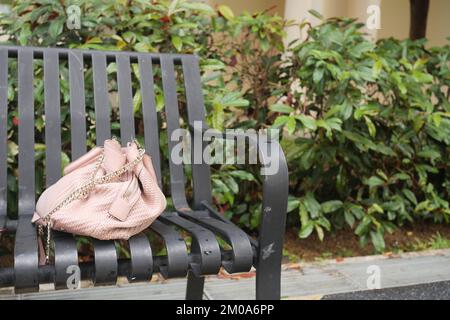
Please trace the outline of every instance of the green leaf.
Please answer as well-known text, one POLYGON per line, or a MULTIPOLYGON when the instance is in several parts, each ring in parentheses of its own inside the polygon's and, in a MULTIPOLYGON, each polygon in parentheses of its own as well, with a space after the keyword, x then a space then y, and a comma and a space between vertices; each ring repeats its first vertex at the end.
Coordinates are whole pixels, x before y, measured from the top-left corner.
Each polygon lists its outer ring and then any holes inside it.
POLYGON ((326 126, 331 130, 332 129, 337 131, 341 131, 342 120, 338 118, 328 118, 330 119, 325 119, 326 126))
POLYGON ((377 252, 383 252, 385 249, 385 243, 383 235, 379 232, 371 231, 370 234, 371 240, 377 252))
POLYGON ((230 7, 229 7, 225 5, 220 5, 218 8, 218 10, 223 17, 228 20, 233 20, 234 18, 234 14, 230 7))
POLYGON ((352 228, 353 228, 355 221, 355 219, 353 215, 350 211, 346 210, 344 212, 344 217, 347 224, 352 228))
POLYGON ((21 30, 19 36, 19 41, 20 45, 24 46, 27 45, 27 44, 32 33, 30 29, 30 27, 29 23, 25 23, 21 28, 21 30))
POLYGON ((303 225, 302 226, 300 231, 299 232, 298 237, 302 239, 304 239, 310 236, 314 228, 314 223, 311 221, 310 220, 307 224, 303 225))
POLYGON ((314 49, 307 53, 309 54, 316 58, 320 60, 336 60, 340 56, 337 52, 331 51, 326 51, 314 49))
POLYGON ((365 184, 371 187, 375 187, 380 186, 385 184, 385 181, 376 176, 373 176, 371 177, 365 181, 364 180, 364 184, 365 184))
POLYGON ((439 113, 435 113, 432 115, 432 119, 436 127, 439 127, 442 121, 442 118, 440 114, 439 113))
POLYGON ((351 131, 343 130, 342 132, 344 136, 350 140, 354 141, 355 143, 360 144, 367 148, 374 149, 378 148, 377 147, 373 142, 361 135, 355 132, 351 131))
POLYGON ((319 219, 315 221, 317 226, 317 224, 323 227, 328 231, 332 230, 331 229, 331 225, 330 221, 326 218, 324 217, 320 217, 319 219))
POLYGON ((322 20, 324 19, 323 15, 322 15, 317 11, 313 9, 312 9, 308 11, 310 14, 319 19, 322 20))
POLYGON ((353 108, 352 104, 350 103, 346 100, 341 106, 341 110, 340 113, 343 119, 343 120, 347 120, 352 116, 353 108))
POLYGON ((250 223, 251 225, 251 229, 255 229, 260 225, 260 221, 261 217, 260 210, 256 213, 254 213, 252 214, 250 223))
POLYGON ((214 101, 224 107, 248 107, 249 105, 249 101, 245 99, 242 98, 242 94, 239 92, 230 92, 222 96, 218 96, 214 101))
POLYGON ((404 173, 398 173, 393 176, 392 175, 392 179, 397 180, 407 181, 411 179, 409 175, 404 173))
POLYGON ((414 211, 417 212, 419 212, 425 210, 425 211, 429 209, 430 200, 426 200, 421 202, 415 207, 414 211))
POLYGON ((293 211, 298 208, 300 204, 300 200, 292 196, 289 196, 288 200, 288 204, 287 211, 288 213, 293 211))
POLYGON ((340 46, 342 46, 345 39, 344 33, 339 30, 334 30, 330 32, 329 32, 326 39, 340 46))
POLYGON ((405 189, 402 190, 403 193, 409 201, 410 201, 414 204, 417 205, 417 199, 413 192, 410 190, 405 188, 405 189))
POLYGON ((283 115, 285 116, 280 116, 276 118, 272 126, 272 128, 279 128, 287 123, 290 118, 291 117, 287 116, 283 115))
POLYGON ((314 131, 317 129, 316 119, 310 116, 300 115, 295 115, 295 118, 301 122, 306 128, 311 130, 314 131))
POLYGON ((197 2, 182 2, 180 5, 181 8, 189 9, 190 10, 199 11, 205 13, 214 13, 214 12, 213 8, 209 5, 205 3, 197 2))
POLYGON ((288 122, 287 120, 286 127, 287 129, 289 134, 293 134, 296 128, 296 123, 297 125, 295 118, 293 117, 289 117, 288 122))
POLYGON ((204 70, 209 70, 214 71, 219 70, 223 70, 227 67, 226 66, 221 60, 215 59, 205 59, 201 64, 201 68, 204 70))
POLYGON ((365 247, 367 245, 369 237, 368 234, 364 234, 362 235, 361 235, 358 242, 359 242, 360 247, 365 247))
POLYGON ((317 68, 316 68, 313 73, 313 81, 314 83, 318 83, 322 80, 324 75, 325 69, 321 67, 317 68))
POLYGON ((321 205, 322 212, 327 213, 333 212, 341 208, 343 204, 342 201, 336 200, 330 200, 332 201, 323 202, 321 205))
POLYGON ((315 227, 316 232, 320 241, 323 241, 324 237, 324 233, 323 228, 319 225, 316 224, 315 227))
POLYGON ((326 66, 327 70, 329 70, 331 74, 335 79, 339 79, 342 73, 341 69, 337 66, 333 64, 329 63, 327 63, 326 66))
POLYGON ((270 106, 269 109, 274 112, 278 112, 288 114, 294 111, 295 110, 291 107, 287 105, 283 104, 274 104, 270 106))
POLYGON ((299 213, 300 221, 301 225, 305 225, 310 221, 308 212, 307 211, 304 205, 300 202, 299 207, 299 213))
POLYGON ((53 20, 50 24, 48 31, 51 38, 55 39, 62 33, 64 24, 64 20, 62 19, 56 19, 58 20, 53 20))
POLYGON ((225 114, 224 109, 222 105, 217 103, 214 103, 213 105, 212 120, 212 127, 215 129, 222 131, 224 128, 224 122, 225 114))
POLYGON ((305 152, 301 154, 300 159, 300 163, 303 169, 305 170, 309 170, 314 163, 315 159, 315 152, 314 148, 310 148, 305 151, 305 152))
POLYGON ((170 16, 175 13, 176 10, 179 4, 180 0, 173 0, 172 2, 171 0, 167 13, 168 11, 168 16, 170 16))
POLYGON ((181 38, 177 36, 173 35, 171 39, 172 43, 177 51, 181 51, 183 44, 183 42, 181 38))
MULTIPOLYGON (((371 214, 375 212, 380 213, 384 213, 384 212, 383 208, 379 205, 375 203, 369 208, 368 213, 371 214)), ((373 222, 374 223, 376 223, 375 219, 373 222)))
POLYGON ((87 41, 85 42, 88 44, 99 44, 103 43, 102 39, 99 37, 93 37, 91 38, 87 41))
POLYGON ((379 114, 380 110, 380 106, 378 104, 372 103, 368 103, 370 104, 360 106, 355 110, 354 117, 356 120, 360 120, 363 116, 376 116, 379 114))
POLYGON ((355 233, 356 235, 361 236, 367 232, 372 222, 372 221, 369 216, 366 215, 356 228, 355 233))
MULTIPOLYGON (((394 156, 395 154, 391 148, 385 145, 381 142, 374 146, 370 144, 369 143, 368 147, 375 151, 380 153, 384 155, 390 156, 394 156)), ((370 143, 372 143, 371 140, 370 143)))
POLYGON ((10 157, 14 157, 19 153, 19 149, 18 145, 14 142, 10 140, 9 139, 7 143, 8 151, 8 156, 10 157))
POLYGON ((215 179, 213 178, 212 180, 214 187, 219 189, 220 191, 225 193, 230 191, 229 187, 222 181, 219 179, 215 179))
POLYGON ((380 60, 377 60, 374 65, 373 68, 373 75, 376 79, 378 77, 382 70, 383 64, 384 63, 380 60))
POLYGON ((369 133, 371 137, 375 137, 376 135, 376 128, 374 124, 369 117, 365 116, 364 115, 365 122, 368 129, 369 133))
POLYGON ((352 46, 349 50, 350 55, 351 55, 357 58, 360 58, 363 53, 371 51, 375 48, 375 44, 371 43, 373 42, 366 41, 354 46, 352 46))
POLYGON ((365 213, 364 209, 361 206, 357 205, 352 205, 350 208, 351 213, 358 219, 362 219, 364 217, 365 213))
POLYGON ((432 75, 421 72, 415 70, 414 72, 413 70, 413 76, 416 81, 422 83, 430 83, 433 81, 433 77, 432 75))
POLYGON ((149 52, 151 51, 151 47, 146 44, 147 43, 141 42, 137 42, 133 47, 135 51, 142 52, 149 52))
POLYGON ((228 101, 224 106, 230 107, 241 108, 245 108, 249 107, 250 104, 249 101, 243 98, 238 98, 240 99, 231 100, 233 101, 228 101))
POLYGON ((225 177, 225 181, 227 185, 234 194, 237 194, 239 191, 239 186, 235 180, 231 177, 225 177))
POLYGON ((313 194, 314 193, 308 192, 307 193, 303 199, 302 202, 312 218, 317 218, 321 209, 321 207, 320 205, 315 198, 313 194))
POLYGON ((139 90, 137 90, 133 98, 133 106, 134 114, 138 114, 142 105, 142 100, 141 91, 139 90))
POLYGON ((160 93, 158 94, 156 94, 156 108, 157 112, 159 112, 163 109, 165 105, 165 101, 164 96, 160 93))
POLYGON ((253 174, 249 172, 242 170, 234 170, 229 173, 229 174, 234 177, 238 178, 241 180, 251 181, 255 181, 255 178, 253 174))
POLYGON ((430 159, 433 164, 434 160, 441 158, 441 154, 439 151, 435 150, 430 147, 427 146, 421 151, 417 153, 417 156, 424 158, 430 159))

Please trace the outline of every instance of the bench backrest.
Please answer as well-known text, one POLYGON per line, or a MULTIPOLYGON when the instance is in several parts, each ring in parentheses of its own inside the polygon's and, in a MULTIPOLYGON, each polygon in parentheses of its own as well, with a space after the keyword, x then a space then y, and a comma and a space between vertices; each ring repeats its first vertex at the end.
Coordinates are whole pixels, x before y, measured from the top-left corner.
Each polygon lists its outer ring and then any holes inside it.
MULTIPOLYGON (((71 160, 76 159, 87 151, 86 141, 88 131, 95 131, 97 145, 102 145, 104 140, 111 137, 110 75, 107 70, 109 64, 116 63, 116 75, 121 141, 125 143, 136 136, 135 119, 135 110, 133 106, 134 88, 140 88, 141 100, 137 102, 142 111, 145 148, 152 157, 158 179, 161 186, 161 166, 164 162, 168 163, 170 174, 170 190, 175 208, 182 209, 188 206, 185 194, 185 178, 183 164, 176 164, 172 160, 161 157, 160 146, 160 130, 155 93, 155 70, 160 69, 158 79, 162 85, 164 104, 162 115, 166 123, 167 137, 180 126, 180 114, 179 101, 185 101, 188 123, 204 120, 205 114, 198 61, 195 55, 150 54, 146 53, 92 51, 51 48, 13 47, 0 46, 0 226, 6 214, 7 186, 7 125, 8 113, 18 106, 18 169, 19 215, 33 214, 35 200, 35 112, 36 102, 34 77, 36 64, 43 67, 43 103, 45 118, 45 137, 46 185, 53 184, 61 175, 61 140, 62 106, 70 111, 71 160), (70 99, 67 104, 61 103, 61 66, 64 62, 68 69, 68 80, 70 99), (13 104, 8 99, 8 84, 15 75, 17 80, 17 99, 13 104), (87 113, 86 99, 87 95, 93 95, 94 109, 93 115, 87 113), (95 118, 95 128, 86 128, 87 116, 95 118), (183 78, 185 97, 180 97, 177 88, 183 78), (92 77, 92 89, 85 85, 87 76, 92 77), (17 71, 12 73, 11 64, 17 59, 17 71)), ((192 165, 194 200, 194 206, 200 206, 200 201, 210 201, 211 193, 209 166, 205 165, 192 165)), ((177 142, 167 138, 169 154, 177 142)))

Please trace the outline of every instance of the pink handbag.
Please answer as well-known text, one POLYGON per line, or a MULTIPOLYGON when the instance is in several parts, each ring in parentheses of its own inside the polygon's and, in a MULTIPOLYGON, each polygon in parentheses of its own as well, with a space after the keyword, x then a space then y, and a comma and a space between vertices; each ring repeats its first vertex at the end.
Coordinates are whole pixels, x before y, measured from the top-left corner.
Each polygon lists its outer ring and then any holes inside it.
POLYGON ((51 229, 68 232, 79 235, 89 236, 100 240, 127 239, 147 228, 164 210, 166 206, 166 199, 159 187, 150 157, 146 154, 144 149, 139 146, 136 141, 128 143, 126 147, 122 148, 117 140, 112 139, 104 141, 104 147, 96 147, 83 156, 68 165, 64 170, 64 176, 53 185, 44 191, 38 200, 32 221, 40 226, 39 234, 43 236, 43 227, 47 227, 47 244, 46 257, 48 261, 51 229))

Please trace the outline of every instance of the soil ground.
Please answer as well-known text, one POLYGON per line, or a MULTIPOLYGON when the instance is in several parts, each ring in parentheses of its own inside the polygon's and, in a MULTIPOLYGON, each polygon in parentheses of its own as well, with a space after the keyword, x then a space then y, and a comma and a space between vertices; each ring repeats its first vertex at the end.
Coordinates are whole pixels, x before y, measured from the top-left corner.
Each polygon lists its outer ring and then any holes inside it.
MULTIPOLYGON (((325 239, 321 242, 315 234, 306 239, 299 239, 297 235, 298 230, 292 229, 287 231, 285 238, 285 255, 288 260, 294 260, 299 259, 305 261, 311 261, 323 259, 337 259, 356 256, 363 256, 377 254, 369 242, 364 248, 359 245, 358 237, 349 229, 339 230, 325 234, 325 239)), ((450 225, 442 225, 427 223, 420 223, 396 229, 394 233, 385 235, 386 249, 385 254, 418 251, 430 249, 442 249, 450 247, 450 225)))

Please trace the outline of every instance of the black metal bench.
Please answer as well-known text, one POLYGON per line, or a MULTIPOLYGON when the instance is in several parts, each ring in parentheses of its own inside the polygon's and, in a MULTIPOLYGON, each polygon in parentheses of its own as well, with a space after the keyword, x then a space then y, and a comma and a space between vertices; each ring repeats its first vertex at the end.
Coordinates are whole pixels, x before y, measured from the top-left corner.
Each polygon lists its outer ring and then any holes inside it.
MULTIPOLYGON (((124 52, 111 52, 46 48, 0 46, 0 229, 15 233, 14 268, 0 268, 0 287, 15 285, 16 292, 38 291, 41 283, 55 283, 55 289, 66 289, 67 267, 73 265, 80 266, 82 279, 92 279, 95 285, 115 285, 118 276, 126 276, 131 281, 148 281, 156 271, 166 278, 188 276, 186 299, 202 299, 205 275, 217 274, 222 266, 230 273, 249 271, 253 265, 256 269, 256 299, 279 299, 282 250, 287 205, 288 175, 283 152, 276 141, 265 142, 275 147, 276 152, 270 156, 280 162, 278 174, 263 176, 263 203, 259 239, 255 241, 240 229, 217 213, 211 203, 210 166, 204 163, 192 165, 192 178, 193 198, 190 206, 186 198, 184 166, 169 159, 161 159, 158 119, 155 104, 154 82, 152 68, 157 65, 162 70, 162 83, 168 135, 180 126, 180 118, 176 85, 175 67, 182 69, 186 95, 187 117, 192 131, 194 121, 204 121, 205 115, 198 60, 195 55, 155 54, 124 52), (35 205, 35 130, 33 84, 33 62, 43 59, 44 79, 46 186, 53 184, 61 175, 61 133, 59 61, 68 60, 70 92, 71 150, 73 160, 86 152, 86 128, 84 64, 92 65, 96 126, 96 140, 98 145, 111 136, 111 126, 107 82, 107 63, 115 61, 117 66, 121 140, 126 142, 135 136, 135 123, 133 114, 131 64, 139 66, 146 150, 152 157, 158 179, 161 186, 161 163, 167 161, 170 171, 170 191, 174 207, 173 212, 166 212, 151 226, 151 230, 164 240, 166 255, 154 255, 147 235, 139 234, 128 240, 131 259, 118 259, 114 241, 93 240, 94 262, 79 263, 76 242, 72 234, 54 232, 54 264, 42 266, 38 262, 38 242, 36 228, 30 221, 35 205), (8 62, 17 58, 18 66, 18 171, 18 220, 7 219, 7 122, 8 108, 8 62), (187 232, 193 238, 189 252, 180 230, 187 232), (221 249, 216 236, 224 239, 232 249, 221 249)), ((254 139, 247 137, 248 143, 256 146, 263 160, 269 156, 266 149, 254 139)), ((168 141, 169 155, 176 143, 168 141)))

